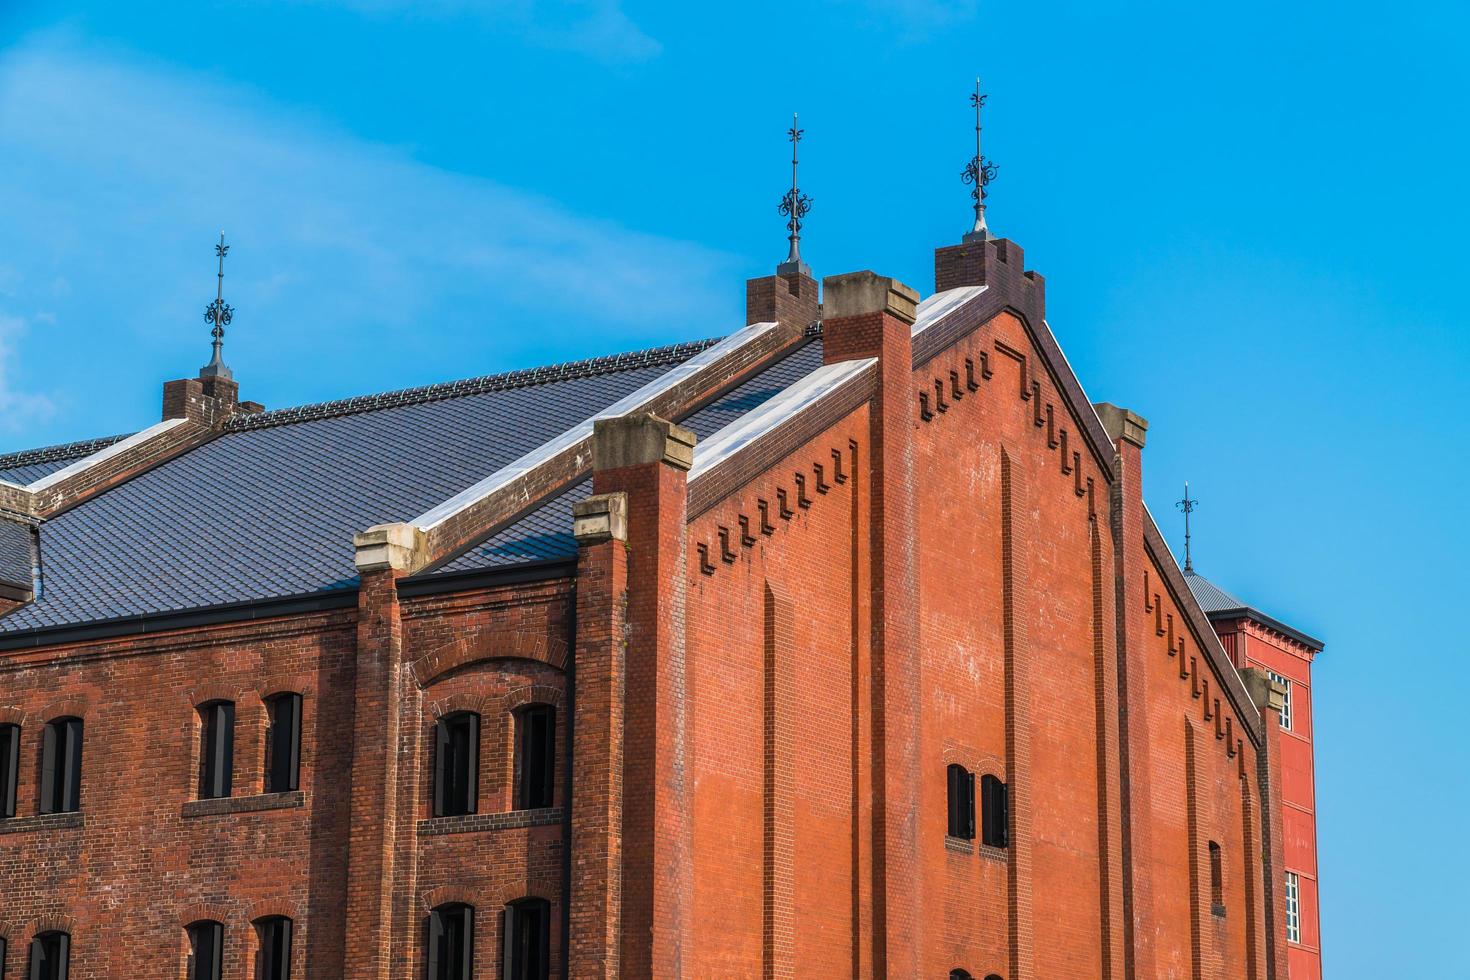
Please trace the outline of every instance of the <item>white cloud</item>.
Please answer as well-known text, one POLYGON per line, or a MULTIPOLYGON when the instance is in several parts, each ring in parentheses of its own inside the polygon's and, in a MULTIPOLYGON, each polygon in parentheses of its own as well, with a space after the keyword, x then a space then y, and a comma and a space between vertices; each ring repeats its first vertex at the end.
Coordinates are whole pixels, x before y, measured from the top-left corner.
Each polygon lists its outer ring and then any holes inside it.
POLYGON ((0 313, 0 431, 19 434, 38 421, 49 417, 56 409, 52 400, 48 395, 17 389, 13 375, 16 357, 14 343, 25 332, 26 324, 20 318, 0 313))
MULTIPOLYGON (((483 372, 663 340, 675 331, 683 338, 727 331, 736 308, 736 259, 693 243, 651 235, 576 213, 540 195, 424 164, 402 150, 364 141, 214 80, 87 50, 53 38, 14 48, 0 59, 0 279, 9 310, 48 309, 58 317, 54 336, 130 335, 132 344, 112 366, 145 379, 196 365, 177 363, 181 346, 202 363, 208 348, 200 313, 214 291, 210 237, 225 226, 232 242, 225 297, 240 309, 227 342, 227 356, 269 349, 278 360, 253 378, 287 388, 305 378, 356 372, 347 392, 483 372), (311 363, 329 351, 343 359, 335 374, 311 363), (406 375, 401 362, 412 360, 420 372, 406 375)), ((65 371, 69 359, 49 348, 26 358, 34 371, 65 371)), ((94 424, 99 432, 120 428, 115 419, 94 424)), ((320 381, 305 389, 322 397, 320 381)))
POLYGON ((295 0, 316 5, 339 6, 367 16, 429 18, 474 17, 493 24, 499 29, 516 31, 524 40, 543 48, 572 51, 606 62, 642 61, 656 56, 662 51, 659 42, 644 32, 628 15, 619 0, 295 0))

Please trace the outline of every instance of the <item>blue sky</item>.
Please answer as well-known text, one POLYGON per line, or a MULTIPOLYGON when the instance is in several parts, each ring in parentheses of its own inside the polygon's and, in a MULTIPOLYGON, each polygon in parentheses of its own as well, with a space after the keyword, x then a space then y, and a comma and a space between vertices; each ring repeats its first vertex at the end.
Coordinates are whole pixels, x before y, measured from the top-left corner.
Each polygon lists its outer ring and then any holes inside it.
POLYGON ((0 0, 0 451, 131 430, 156 420, 162 380, 193 374, 209 353, 202 310, 214 293, 212 242, 222 227, 232 243, 225 296, 238 310, 225 349, 246 396, 276 407, 724 333, 740 325, 744 277, 768 273, 786 247, 776 205, 788 173, 784 130, 794 109, 805 124, 803 188, 815 198, 803 250, 819 275, 869 268, 932 289, 931 251, 967 228, 968 90, 977 71, 988 79, 987 149, 1000 165, 990 219, 1048 279, 1050 322, 1093 398, 1126 404, 1151 420, 1145 487, 1153 511, 1178 545, 1175 501, 1186 478, 1197 495, 1196 564, 1220 585, 1329 642, 1316 671, 1325 960, 1332 978, 1396 976, 1470 976, 1463 931, 1470 900, 1470 848, 1456 843, 1470 795, 1470 738, 1462 726, 1468 647, 1457 620, 1468 534, 1457 495, 1470 481, 1463 401, 1470 393, 1463 269, 1466 263, 1470 14, 1462 3, 1267 2, 978 4, 932 0, 841 0, 723 5, 604 0, 200 0, 135 4, 0 0), (1386 793, 1396 819, 1385 829, 1371 800, 1386 793))

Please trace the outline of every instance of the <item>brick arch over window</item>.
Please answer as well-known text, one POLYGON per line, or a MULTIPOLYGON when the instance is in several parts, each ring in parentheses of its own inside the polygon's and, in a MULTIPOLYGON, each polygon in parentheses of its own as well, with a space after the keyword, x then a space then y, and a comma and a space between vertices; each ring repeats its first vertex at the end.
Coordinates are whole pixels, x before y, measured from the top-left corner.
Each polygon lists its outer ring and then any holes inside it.
POLYGON ((488 708, 493 706, 486 703, 495 700, 479 692, 461 692, 432 702, 428 707, 431 718, 437 720, 459 712, 466 711, 485 716, 488 708))
POLYGON ((60 718, 69 717, 81 718, 85 721, 89 718, 92 706, 89 699, 82 697, 68 697, 48 704, 38 713, 40 722, 47 723, 60 718))
POLYGON ((195 707, 209 703, 219 701, 237 703, 244 699, 244 693, 236 686, 223 683, 208 683, 195 688, 190 693, 191 704, 195 707))
POLYGON ((215 921, 226 925, 230 918, 230 910, 222 905, 210 903, 195 903, 181 910, 178 920, 180 928, 186 928, 196 922, 205 921, 215 921))
POLYGON ((0 706, 0 724, 13 724, 25 728, 30 722, 30 716, 22 708, 15 706, 0 706))
POLYGON ((260 899, 250 906, 247 915, 248 922, 254 923, 260 920, 279 916, 292 920, 294 932, 299 935, 304 929, 303 914, 296 904, 288 899, 260 899))
POLYGON ((499 699, 500 711, 513 712, 526 705, 545 704, 560 707, 563 696, 561 689, 546 685, 526 685, 507 692, 499 699))
POLYGON ((1006 781, 1006 767, 1003 759, 991 753, 980 753, 963 746, 958 747, 948 746, 942 752, 943 765, 958 764, 979 776, 987 774, 993 775, 1002 780, 1006 781))
POLYGON ((411 668, 420 687, 426 687, 446 673, 477 662, 499 659, 524 659, 542 662, 561 670, 565 670, 567 659, 566 643, 561 639, 533 630, 502 629, 498 630, 473 630, 442 643, 414 661, 411 668))
POLYGON ((447 904, 462 904, 474 907, 480 907, 479 895, 475 891, 460 884, 447 884, 424 890, 419 897, 422 911, 426 913, 447 904))
POLYGON ((561 883, 559 878, 539 876, 519 881, 504 883, 490 892, 489 908, 496 909, 501 908, 513 902, 525 899, 540 899, 549 902, 554 908, 558 906, 561 900, 559 895, 561 883))
POLYGON ((296 674, 274 674, 267 677, 254 687, 252 693, 260 701, 278 694, 291 693, 301 696, 304 701, 312 701, 316 696, 315 684, 312 675, 298 673, 296 674))
POLYGON ((21 937, 24 941, 18 945, 24 946, 37 936, 49 932, 63 932, 75 938, 78 930, 78 921, 66 913, 47 913, 30 921, 21 937))

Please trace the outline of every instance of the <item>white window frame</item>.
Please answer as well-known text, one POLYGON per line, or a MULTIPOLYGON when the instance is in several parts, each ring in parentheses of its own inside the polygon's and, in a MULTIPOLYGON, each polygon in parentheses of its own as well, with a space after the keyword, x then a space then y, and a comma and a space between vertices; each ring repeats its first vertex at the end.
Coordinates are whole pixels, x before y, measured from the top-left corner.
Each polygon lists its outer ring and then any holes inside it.
POLYGON ((1285 875, 1285 895, 1286 937, 1289 942, 1296 943, 1301 943, 1300 928, 1300 885, 1298 873, 1287 871, 1285 875))
POLYGON ((1293 684, 1290 679, 1273 671, 1267 670, 1267 674, 1270 679, 1283 685, 1286 689, 1283 706, 1280 715, 1280 726, 1282 730, 1292 731, 1293 684))

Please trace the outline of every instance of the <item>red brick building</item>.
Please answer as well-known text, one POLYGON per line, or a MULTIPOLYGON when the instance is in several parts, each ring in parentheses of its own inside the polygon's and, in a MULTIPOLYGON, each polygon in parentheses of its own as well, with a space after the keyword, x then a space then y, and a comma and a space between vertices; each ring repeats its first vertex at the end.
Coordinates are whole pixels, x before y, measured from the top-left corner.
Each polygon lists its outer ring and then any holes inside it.
POLYGON ((1236 668, 1260 668, 1286 689, 1279 724, 1282 736, 1282 795, 1284 862, 1286 877, 1286 924, 1290 975, 1297 980, 1318 980, 1321 976, 1320 893, 1317 869, 1316 819, 1311 665, 1324 643, 1265 614, 1194 573, 1186 561, 1186 579, 1197 601, 1209 617, 1236 668))
POLYGON ((1287 879, 1304 826, 1288 798, 1307 676, 1262 645, 1300 640, 1252 613, 1213 622, 1170 555, 1140 493, 1147 422, 1129 410, 1089 401, 1045 323, 1043 284, 1012 241, 981 239, 937 250, 934 296, 864 271, 816 282, 800 267, 748 283, 748 325, 721 340, 277 412, 240 400, 227 368, 164 386, 164 422, 127 437, 0 458, 0 930, 7 977, 575 977, 1286 978, 1287 879), (1279 724, 1286 693, 1256 662, 1294 681, 1293 731, 1279 724))

